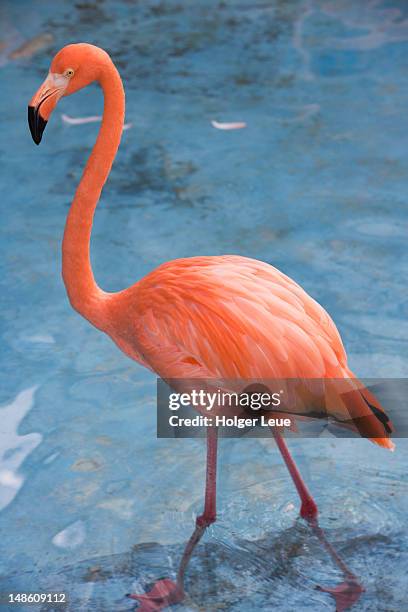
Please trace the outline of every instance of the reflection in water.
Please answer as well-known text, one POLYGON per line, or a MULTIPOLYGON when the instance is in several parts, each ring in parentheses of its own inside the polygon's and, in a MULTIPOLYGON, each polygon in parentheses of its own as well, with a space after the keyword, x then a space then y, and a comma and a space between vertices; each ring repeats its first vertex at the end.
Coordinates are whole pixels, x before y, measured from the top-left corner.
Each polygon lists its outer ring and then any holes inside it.
MULTIPOLYGON (((209 526, 216 522, 216 482, 217 462, 218 428, 207 428, 207 460, 204 511, 196 520, 196 526, 186 545, 179 564, 176 579, 164 578, 155 581, 153 585, 147 592, 130 594, 126 596, 141 603, 139 609, 143 612, 163 609, 174 604, 183 602, 186 596, 185 589, 186 573, 193 554, 209 526)), ((365 589, 357 577, 349 568, 334 547, 327 538, 325 532, 319 524, 317 507, 302 477, 283 437, 276 430, 272 429, 275 441, 295 486, 301 501, 300 514, 308 523, 314 535, 327 552, 342 575, 343 581, 335 586, 330 587, 319 585, 315 587, 322 592, 330 594, 335 600, 337 612, 343 612, 356 603, 365 589)))
MULTIPOLYGON (((127 597, 140 602, 139 610, 145 612, 163 609, 174 604, 183 602, 188 596, 185 587, 187 569, 196 546, 198 545, 208 526, 198 522, 184 550, 175 581, 168 578, 162 578, 154 582, 153 586, 143 594, 132 594, 127 597)), ((343 576, 343 581, 334 586, 316 585, 316 589, 324 593, 330 594, 334 599, 337 612, 343 612, 355 604, 360 598, 365 589, 357 577, 348 567, 328 539, 323 529, 319 526, 317 517, 308 521, 313 534, 319 541, 343 576)), ((273 573, 280 571, 276 568, 273 573)))
POLYGON ((31 387, 19 393, 12 403, 0 408, 0 421, 1 425, 0 442, 0 510, 3 509, 11 503, 24 483, 24 477, 19 470, 25 459, 41 442, 42 438, 41 434, 32 432, 24 435, 18 435, 18 429, 22 421, 34 404, 34 397, 37 387, 31 387))
MULTIPOLYGON (((324 584, 339 582, 340 575, 334 569, 318 540, 307 526, 299 520, 279 533, 266 531, 262 538, 250 541, 243 538, 223 542, 210 533, 197 550, 191 561, 185 581, 185 598, 178 609, 232 610, 273 609, 285 612, 307 609, 313 610, 335 610, 328 595, 317 587, 322 584, 322 575, 330 572, 330 577, 324 579, 324 584)), ((183 545, 163 545, 156 543, 146 543, 133 546, 129 552, 83 559, 74 564, 61 566, 57 568, 45 565, 42 572, 31 570, 5 576, 0 579, 0 586, 23 583, 29 588, 40 588, 44 591, 58 589, 67 593, 69 600, 68 612, 96 609, 100 612, 135 610, 135 603, 122 597, 130 585, 137 592, 149 591, 158 576, 170 576, 175 580, 178 564, 183 552, 183 545)), ((388 547, 390 543, 383 537, 374 536, 363 540, 349 541, 348 556, 354 548, 354 554, 375 558, 376 551, 388 547)), ((356 610, 370 610, 377 609, 372 598, 365 602, 362 597, 356 610)), ((370 568, 374 571, 382 571, 375 561, 370 568)))

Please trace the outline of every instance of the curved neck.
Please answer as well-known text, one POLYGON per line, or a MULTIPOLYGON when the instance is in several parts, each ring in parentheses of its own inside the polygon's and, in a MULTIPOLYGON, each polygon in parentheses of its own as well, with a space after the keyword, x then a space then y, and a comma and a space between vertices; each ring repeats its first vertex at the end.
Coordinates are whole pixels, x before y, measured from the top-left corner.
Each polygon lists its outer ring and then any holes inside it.
POLYGON ((125 108, 125 95, 120 75, 111 61, 103 66, 99 81, 104 94, 104 108, 102 124, 94 147, 84 170, 67 218, 62 247, 62 274, 69 299, 74 309, 96 326, 102 329, 106 327, 107 321, 106 307, 111 294, 103 292, 95 282, 90 260, 90 242, 94 213, 100 197, 102 189, 107 179, 119 145, 123 128, 125 108))

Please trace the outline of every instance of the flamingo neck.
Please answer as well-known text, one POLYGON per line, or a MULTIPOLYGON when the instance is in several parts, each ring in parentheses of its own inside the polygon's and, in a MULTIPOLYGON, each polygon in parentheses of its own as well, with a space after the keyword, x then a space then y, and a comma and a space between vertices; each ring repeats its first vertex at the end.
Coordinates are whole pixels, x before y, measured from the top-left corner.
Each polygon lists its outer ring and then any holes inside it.
POLYGON ((108 304, 112 295, 101 290, 95 281, 90 260, 90 242, 94 213, 118 149, 123 128, 125 109, 125 94, 120 76, 111 60, 102 67, 99 81, 104 95, 104 109, 102 122, 97 139, 83 173, 67 218, 62 247, 62 275, 70 302, 74 309, 100 329, 106 329, 108 322, 108 304))

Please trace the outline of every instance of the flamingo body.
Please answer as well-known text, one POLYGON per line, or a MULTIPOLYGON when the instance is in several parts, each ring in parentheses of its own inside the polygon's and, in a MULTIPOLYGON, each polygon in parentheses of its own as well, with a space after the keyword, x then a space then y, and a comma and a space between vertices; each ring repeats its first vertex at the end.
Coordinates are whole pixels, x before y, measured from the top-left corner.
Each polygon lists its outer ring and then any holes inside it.
POLYGON ((346 354, 336 327, 326 311, 296 283, 271 265, 254 259, 233 255, 208 257, 195 257, 175 260, 161 265, 135 285, 117 295, 112 306, 115 312, 112 330, 108 332, 123 350, 164 378, 202 378, 247 379, 344 377, 348 375, 346 354))
MULTIPOLYGON (((327 401, 322 415, 332 416, 382 446, 392 449, 394 444, 383 434, 391 431, 389 421, 376 399, 356 378, 347 365, 347 356, 336 326, 326 311, 293 280, 266 262, 235 255, 178 259, 163 264, 133 286, 116 294, 108 294, 105 319, 111 321, 105 330, 125 354, 152 370, 164 379, 257 379, 326 379, 331 401, 327 401)), ((295 412, 304 416, 315 412, 314 403, 297 401, 295 412)))

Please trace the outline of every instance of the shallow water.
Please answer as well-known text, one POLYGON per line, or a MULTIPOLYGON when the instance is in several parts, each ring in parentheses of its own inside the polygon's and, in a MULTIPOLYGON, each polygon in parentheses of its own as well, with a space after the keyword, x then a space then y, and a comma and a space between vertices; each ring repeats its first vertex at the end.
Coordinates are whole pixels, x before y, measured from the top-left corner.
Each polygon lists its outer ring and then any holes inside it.
MULTIPOLYGON (((60 276, 60 242, 69 202, 99 125, 67 126, 60 117, 101 114, 101 94, 95 87, 63 101, 53 116, 38 150, 31 141, 26 122, 26 104, 46 74, 52 54, 65 44, 83 39, 109 49, 123 76, 127 93, 127 120, 134 126, 125 132, 119 155, 96 216, 92 252, 96 280, 108 291, 125 287, 167 259, 200 254, 238 253, 269 261, 297 280, 330 312, 342 334, 352 369, 364 377, 407 377, 407 278, 406 147, 408 91, 408 10, 403 2, 260 2, 230 1, 166 2, 92 1, 83 3, 3 0, 0 9, 1 114, 3 121, 0 155, 3 177, 1 239, 2 360, 0 469, 1 573, 0 591, 63 589, 70 595, 72 610, 127 610, 133 606, 121 596, 131 590, 142 590, 157 577, 174 576, 182 549, 201 509, 204 477, 204 443, 199 440, 156 440, 155 377, 123 356, 108 340, 70 310, 60 276), (30 56, 12 60, 8 55, 29 39, 50 32, 54 42, 30 56), (210 121, 246 121, 247 129, 231 132, 214 130, 210 121)), ((297 513, 298 500, 272 440, 222 440, 220 456, 219 521, 210 528, 191 563, 186 582, 188 597, 178 610, 333 610, 329 595, 315 590, 315 584, 334 585, 341 577, 297 513)), ((401 439, 393 455, 363 440, 329 439, 293 441, 292 449, 320 507, 322 525, 367 589, 355 610, 399 611, 406 608, 407 530, 406 526, 408 442, 401 439)))

